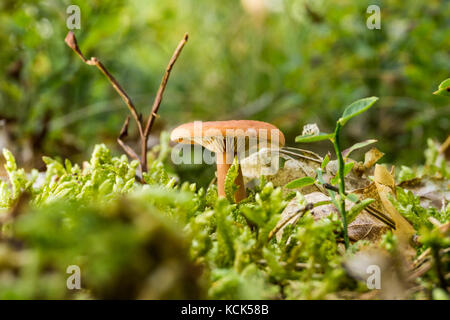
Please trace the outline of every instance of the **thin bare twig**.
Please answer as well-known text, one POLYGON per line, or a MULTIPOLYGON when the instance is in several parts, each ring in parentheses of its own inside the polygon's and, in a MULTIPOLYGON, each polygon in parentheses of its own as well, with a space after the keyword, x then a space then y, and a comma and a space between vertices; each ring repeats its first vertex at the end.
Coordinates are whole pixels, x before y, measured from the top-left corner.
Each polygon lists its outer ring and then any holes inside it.
POLYGON ((188 39, 188 33, 185 33, 184 37, 179 43, 172 56, 166 69, 153 103, 152 109, 147 121, 143 135, 144 135, 143 145, 141 147, 142 152, 141 156, 143 168, 143 172, 147 170, 147 141, 154 122, 157 116, 157 112, 158 112, 169 77, 172 69, 188 39))
POLYGON ((140 161, 141 169, 142 173, 147 172, 147 144, 152 127, 157 115, 171 71, 181 52, 188 39, 188 34, 186 33, 178 45, 168 65, 153 103, 151 114, 149 116, 145 128, 143 126, 144 121, 142 119, 141 115, 137 113, 136 109, 131 99, 113 76, 109 72, 106 68, 97 58, 93 57, 88 60, 83 54, 79 48, 77 41, 73 32, 70 30, 65 39, 66 44, 81 58, 83 62, 89 65, 97 67, 108 79, 114 88, 119 94, 126 104, 137 125, 141 143, 141 156, 140 158, 134 150, 124 142, 124 138, 128 135, 129 117, 127 117, 117 140, 119 144, 129 156, 140 161))
POLYGON ((147 121, 147 124, 144 131, 144 136, 148 136, 153 124, 160 106, 167 83, 172 69, 188 39, 188 35, 186 32, 184 36, 180 42, 175 50, 169 63, 166 69, 165 73, 161 82, 153 104, 151 113, 147 121))
POLYGON ((90 58, 88 61, 85 57, 79 48, 76 38, 73 32, 69 31, 65 39, 66 44, 79 55, 82 60, 87 64, 92 66, 96 66, 108 79, 111 83, 115 90, 117 91, 128 107, 133 117, 136 122, 140 136, 143 137, 143 133, 142 124, 141 120, 131 99, 120 85, 117 80, 113 77, 102 63, 95 57, 90 58))
POLYGON ((124 143, 123 139, 127 137, 128 133, 129 119, 130 119, 128 115, 127 117, 122 128, 119 136, 117 139, 117 141, 119 144, 123 149, 130 157, 139 161, 139 157, 134 151, 131 147, 124 143))

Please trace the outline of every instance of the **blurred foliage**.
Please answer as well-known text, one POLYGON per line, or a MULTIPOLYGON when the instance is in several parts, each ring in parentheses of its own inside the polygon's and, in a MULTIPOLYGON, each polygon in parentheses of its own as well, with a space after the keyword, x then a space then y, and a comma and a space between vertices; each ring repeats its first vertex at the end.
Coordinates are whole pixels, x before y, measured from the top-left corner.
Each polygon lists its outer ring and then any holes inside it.
MULTIPOLYGON (((0 126, 0 143, 12 149, 27 166, 43 168, 40 155, 64 155, 80 162, 96 143, 104 143, 118 150, 115 140, 127 111, 117 94, 99 71, 84 65, 63 42, 66 32, 66 9, 71 3, 81 7, 81 30, 76 31, 81 48, 87 56, 99 57, 125 88, 141 112, 147 113, 172 50, 185 32, 189 32, 190 39, 172 74, 154 131, 155 139, 161 127, 170 127, 189 120, 253 119, 266 120, 280 127, 286 133, 288 145, 292 143, 301 126, 308 122, 317 122, 324 131, 330 131, 343 106, 364 96, 380 96, 379 108, 371 111, 349 126, 346 138, 353 144, 361 135, 376 137, 387 161, 398 160, 407 165, 417 162, 422 156, 421 148, 431 136, 442 142, 450 130, 450 109, 446 98, 430 94, 448 74, 450 67, 450 2, 437 0, 405 2, 400 0, 378 1, 245 0, 219 1, 195 0, 68 1, 44 0, 39 1, 3 0, 0 4, 0 116, 5 119, 0 126), (367 8, 371 3, 381 6, 381 30, 369 30, 366 26, 367 8)), ((179 171, 186 177, 199 176, 204 168, 191 167, 179 171)))
POLYGON ((137 188, 135 181, 136 161, 128 163, 125 156, 118 158, 111 157, 110 152, 104 145, 97 145, 90 160, 82 168, 67 161, 63 164, 50 158, 45 159, 47 169, 44 175, 26 175, 23 169, 18 169, 14 158, 8 150, 4 151, 10 184, 2 181, 0 200, 1 213, 0 270, 0 299, 40 299, 85 298, 120 299, 124 298, 165 299, 201 298, 204 294, 199 279, 200 269, 190 261, 187 240, 176 221, 165 218, 163 212, 179 214, 195 209, 191 202, 192 194, 187 191, 171 191, 170 183, 166 188, 158 183, 168 176, 160 165, 152 166, 149 173, 160 178, 152 185, 147 185, 126 198, 122 196, 137 188), (81 271, 82 291, 71 291, 66 288, 67 270, 68 265, 78 265, 81 271), (4 209, 12 207, 18 214, 18 219, 10 220, 4 209))

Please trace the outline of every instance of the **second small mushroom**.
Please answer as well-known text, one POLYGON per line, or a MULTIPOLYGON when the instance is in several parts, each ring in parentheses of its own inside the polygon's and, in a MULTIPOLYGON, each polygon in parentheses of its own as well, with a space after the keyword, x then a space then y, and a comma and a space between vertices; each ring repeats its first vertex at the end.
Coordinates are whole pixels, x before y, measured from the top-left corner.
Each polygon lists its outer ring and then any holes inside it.
MULTIPOLYGON (((259 121, 247 120, 229 120, 231 121, 192 122, 181 125, 173 130, 171 134, 171 140, 175 142, 187 144, 198 144, 211 151, 216 154, 218 195, 224 197, 225 195, 225 179, 236 155, 238 160, 249 152, 256 152, 260 147, 279 148, 284 146, 285 140, 283 133, 276 127, 269 123, 259 121)), ((239 171, 235 183, 239 187, 234 195, 236 203, 246 198, 246 192, 241 169, 239 165, 239 171)))

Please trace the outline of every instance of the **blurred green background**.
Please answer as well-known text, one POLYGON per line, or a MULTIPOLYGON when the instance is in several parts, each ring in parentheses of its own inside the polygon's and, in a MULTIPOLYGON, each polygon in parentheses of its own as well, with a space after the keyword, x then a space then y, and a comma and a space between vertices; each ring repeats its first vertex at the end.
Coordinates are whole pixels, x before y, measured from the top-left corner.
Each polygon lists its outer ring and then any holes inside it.
MULTIPOLYGON (((139 111, 147 115, 165 68, 174 49, 185 32, 189 32, 190 38, 172 73, 150 143, 155 144, 161 130, 169 130, 178 124, 193 120, 253 119, 268 121, 280 127, 285 133, 288 145, 295 146, 294 138, 306 123, 317 122, 322 131, 330 131, 345 106, 357 99, 373 95, 381 97, 376 107, 350 123, 346 129, 344 142, 348 144, 370 138, 378 138, 378 148, 386 153, 385 160, 409 165, 420 161, 429 136, 442 142, 450 131, 450 107, 448 99, 431 94, 450 73, 450 1, 429 0, 425 1, 277 0, 235 0, 221 1, 203 0, 59 1, 55 0, 39 1, 1 0, 0 8, 0 146, 7 146, 16 154, 21 165, 41 168, 41 155, 67 157, 78 162, 91 152, 94 144, 103 142, 120 153, 116 139, 128 110, 102 74, 95 68, 85 65, 65 44, 67 8, 71 3, 81 7, 81 30, 74 30, 84 55, 98 57, 119 81, 133 99, 139 111), (368 30, 366 8, 373 3, 381 7, 381 30, 368 30)), ((203 168, 195 167, 192 176, 201 174, 203 168)), ((323 151, 331 146, 325 144, 313 147, 323 151)), ((133 130, 130 144, 138 139, 133 130)))

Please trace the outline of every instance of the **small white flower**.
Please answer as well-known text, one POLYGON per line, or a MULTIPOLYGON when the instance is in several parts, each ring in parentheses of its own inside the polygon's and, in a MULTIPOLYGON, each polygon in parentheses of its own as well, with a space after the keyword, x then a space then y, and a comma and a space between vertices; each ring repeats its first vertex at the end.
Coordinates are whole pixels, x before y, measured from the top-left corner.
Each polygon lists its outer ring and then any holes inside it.
POLYGON ((306 124, 303 128, 302 134, 303 136, 310 135, 319 135, 320 131, 316 123, 312 123, 314 124, 306 124))

